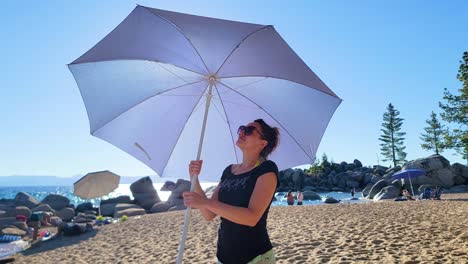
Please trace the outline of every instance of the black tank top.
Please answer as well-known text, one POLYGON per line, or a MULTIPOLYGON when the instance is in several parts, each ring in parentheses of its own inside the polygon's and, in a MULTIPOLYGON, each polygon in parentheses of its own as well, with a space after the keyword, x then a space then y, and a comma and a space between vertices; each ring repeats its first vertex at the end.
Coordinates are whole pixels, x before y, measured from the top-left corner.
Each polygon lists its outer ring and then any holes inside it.
MULTIPOLYGON (((237 264, 242 263, 247 263, 257 256, 265 253, 272 249, 272 245, 267 232, 267 218, 270 206, 269 205, 257 224, 253 227, 248 226, 235 223, 221 217, 221 224, 218 231, 217 258, 224 264, 228 264, 233 263, 237 264)), ((245 173, 237 175, 232 174, 231 170, 232 164, 225 169, 221 178, 218 199, 220 202, 235 206, 248 208, 249 202, 255 186, 258 177, 270 172, 274 172, 277 178, 277 183, 276 187, 278 187, 278 168, 274 162, 270 161, 263 161, 260 165, 245 173)))

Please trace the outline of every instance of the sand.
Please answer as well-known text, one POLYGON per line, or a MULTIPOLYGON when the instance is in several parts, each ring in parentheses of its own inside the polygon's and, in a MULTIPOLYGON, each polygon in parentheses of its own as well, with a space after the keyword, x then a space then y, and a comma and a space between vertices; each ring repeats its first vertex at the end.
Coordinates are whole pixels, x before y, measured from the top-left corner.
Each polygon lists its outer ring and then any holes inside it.
MULTIPOLYGON (((271 208, 268 226, 278 263, 468 263, 468 194, 444 194, 442 201, 416 201, 398 202, 390 201, 355 204, 334 204, 326 205, 277 207, 271 208)), ((29 249, 14 256, 16 263, 175 263, 179 241, 183 223, 183 211, 132 217, 128 221, 99 227, 96 231, 76 237, 61 237, 34 245, 29 249)), ((198 211, 194 209, 184 257, 184 263, 216 263, 216 237, 219 220, 205 222, 198 211)))

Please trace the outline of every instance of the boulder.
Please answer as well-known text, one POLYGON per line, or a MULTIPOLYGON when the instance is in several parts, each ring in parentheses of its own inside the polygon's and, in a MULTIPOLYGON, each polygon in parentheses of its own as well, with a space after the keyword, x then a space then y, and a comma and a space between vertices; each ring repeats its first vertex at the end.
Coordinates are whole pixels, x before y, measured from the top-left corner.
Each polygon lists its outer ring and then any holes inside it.
POLYGON ((162 187, 161 187, 160 191, 172 191, 174 188, 176 184, 174 182, 170 181, 166 181, 162 187))
POLYGON ((16 221, 12 223, 12 226, 21 230, 26 231, 28 230, 28 226, 26 222, 20 221, 16 221))
POLYGON ((124 210, 118 211, 115 212, 113 217, 115 218, 119 218, 125 215, 128 217, 140 215, 142 215, 146 214, 145 210, 142 208, 129 208, 124 210))
POLYGON ((12 203, 10 204, 0 204, 0 210, 3 211, 9 211, 15 208, 14 204, 12 203))
POLYGON ((303 192, 304 200, 320 200, 323 198, 320 195, 313 191, 308 190, 303 192))
POLYGON ((400 194, 400 188, 391 185, 381 189, 381 191, 374 196, 373 200, 376 201, 382 200, 385 199, 392 199, 397 198, 400 194))
POLYGON ((369 192, 368 198, 371 199, 373 199, 376 194, 380 192, 382 188, 386 187, 388 184, 389 186, 388 181, 384 180, 381 180, 379 181, 373 185, 369 192))
POLYGON ((462 177, 468 180, 468 166, 463 165, 459 163, 455 163, 451 165, 452 169, 452 170, 454 173, 454 174, 462 177))
POLYGON ((215 186, 211 186, 204 190, 207 197, 210 198, 212 197, 213 193, 217 186, 218 185, 213 185, 215 186))
POLYGON ((6 226, 12 226, 13 224, 13 223, 17 222, 16 217, 3 217, 5 218, 0 218, 0 228, 2 228, 6 226))
POLYGON ((331 204, 339 203, 340 201, 338 200, 333 197, 326 197, 325 201, 324 202, 324 203, 331 204))
POLYGON ((401 180, 393 180, 391 183, 391 185, 395 186, 397 188, 401 189, 402 187, 402 185, 401 180))
POLYGON ((182 197, 183 192, 191 190, 190 189, 190 181, 179 179, 176 183, 172 192, 167 201, 168 204, 172 207, 176 206, 183 205, 183 195, 182 197))
POLYGON ((128 209, 143 209, 143 208, 135 204, 116 204, 114 210, 114 212, 120 211, 128 209))
POLYGON ((361 194, 363 198, 367 198, 368 195, 374 184, 372 183, 368 183, 366 187, 363 189, 361 194))
POLYGON ((186 191, 189 191, 191 186, 191 182, 187 180, 182 179, 178 179, 175 185, 173 191, 172 189, 172 193, 179 193, 181 194, 186 191))
POLYGON ((293 174, 292 177, 293 187, 295 190, 299 190, 302 189, 305 175, 303 171, 299 169, 296 169, 293 174))
POLYGON ((113 216, 116 204, 102 204, 100 207, 100 214, 103 216, 113 216))
POLYGON ((15 217, 18 215, 24 215, 28 220, 31 215, 31 211, 28 207, 24 206, 19 206, 15 208, 6 212, 5 216, 8 217, 15 217))
POLYGON ((378 165, 374 165, 373 168, 373 173, 382 176, 388 168, 383 166, 378 165))
POLYGON ((90 202, 84 202, 86 203, 82 203, 77 206, 75 211, 78 213, 80 212, 84 212, 88 210, 93 210, 93 204, 90 202))
POLYGON ((93 210, 87 210, 83 212, 84 214, 88 215, 92 215, 96 216, 98 214, 97 209, 99 208, 93 208, 93 210))
POLYGON ((22 236, 26 235, 26 231, 20 229, 16 227, 8 227, 1 229, 0 234, 7 235, 11 235, 22 236))
POLYGON ((166 202, 160 202, 156 204, 148 211, 151 213, 156 213, 165 212, 169 210, 170 207, 171 209, 171 205, 166 202))
POLYGON ((151 178, 147 176, 142 178, 135 182, 130 185, 130 189, 134 198, 135 203, 147 210, 151 209, 153 205, 161 201, 153 185, 151 178))
POLYGON ((15 207, 22 206, 28 207, 30 209, 37 207, 39 204, 39 202, 31 195, 27 193, 23 192, 18 192, 14 199, 14 203, 15 207))
POLYGON ((100 205, 109 204, 126 203, 127 204, 132 203, 130 196, 124 195, 120 195, 122 196, 118 196, 118 197, 105 200, 102 200, 100 203, 100 205))
POLYGON ((416 177, 412 180, 414 185, 417 186, 425 184, 429 184, 442 186, 448 188, 455 184, 455 180, 456 172, 460 172, 460 167, 457 165, 454 170, 450 165, 449 161, 440 155, 431 155, 431 156, 424 158, 419 159, 409 162, 403 166, 403 169, 422 169, 426 171, 426 174, 423 176, 416 177))
POLYGON ((362 164, 358 159, 354 159, 354 161, 353 162, 356 168, 362 168, 363 165, 362 164))
POLYGON ((454 186, 447 190, 443 190, 442 194, 443 193, 463 193, 468 192, 468 185, 460 185, 458 186, 454 186))
POLYGON ((360 184, 359 186, 359 182, 351 180, 347 180, 346 183, 346 187, 351 188, 359 188, 360 184))
POLYGON ((48 194, 41 202, 41 204, 45 204, 49 205, 52 209, 56 210, 60 210, 66 207, 70 204, 70 200, 66 197, 61 195, 53 194, 48 194))
POLYGON ((55 210, 51 208, 52 207, 47 204, 40 204, 40 205, 35 208, 34 207, 31 211, 34 213, 35 212, 41 211, 50 212, 54 214, 55 214, 55 210))
POLYGON ((74 209, 66 207, 56 212, 57 216, 61 218, 63 221, 67 222, 71 221, 74 217, 75 216, 75 212, 74 209))

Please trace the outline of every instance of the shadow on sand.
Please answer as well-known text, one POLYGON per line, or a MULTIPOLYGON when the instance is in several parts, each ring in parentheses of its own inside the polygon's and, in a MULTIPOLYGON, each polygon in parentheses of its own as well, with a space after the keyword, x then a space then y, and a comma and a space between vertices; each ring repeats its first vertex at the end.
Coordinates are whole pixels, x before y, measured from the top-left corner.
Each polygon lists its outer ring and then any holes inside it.
POLYGON ((62 247, 66 247, 80 242, 86 240, 95 236, 99 230, 95 229, 94 230, 75 236, 65 236, 61 235, 46 241, 33 243, 30 248, 24 251, 19 253, 25 256, 33 255, 39 253, 47 251, 56 249, 62 247))

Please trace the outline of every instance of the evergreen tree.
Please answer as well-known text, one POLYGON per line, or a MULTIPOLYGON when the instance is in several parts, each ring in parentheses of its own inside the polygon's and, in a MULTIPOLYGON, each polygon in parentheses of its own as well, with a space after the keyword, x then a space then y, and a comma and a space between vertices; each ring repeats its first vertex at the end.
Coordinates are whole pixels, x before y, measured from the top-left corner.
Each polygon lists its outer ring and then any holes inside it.
POLYGON ((381 148, 381 153, 384 158, 383 161, 392 161, 394 166, 396 166, 405 162, 407 153, 405 152, 404 139, 405 132, 400 132, 402 124, 404 119, 398 117, 400 112, 394 108, 394 106, 390 103, 387 108, 387 112, 384 113, 383 118, 383 124, 382 122, 383 129, 380 130, 384 133, 378 139, 383 142, 380 144, 381 148))
POLYGON ((436 114, 432 111, 430 119, 426 120, 428 126, 424 128, 425 132, 426 133, 422 133, 420 139, 424 142, 421 143, 421 147, 426 150, 434 150, 437 155, 445 149, 444 138, 445 133, 446 135, 446 130, 442 124, 439 121, 436 114))
POLYGON ((453 148, 466 160, 468 165, 468 52, 464 52, 457 76, 457 79, 463 83, 458 95, 450 93, 446 87, 444 90, 444 95, 443 99, 446 100, 446 104, 439 102, 439 106, 444 110, 441 114, 442 119, 447 122, 454 125, 453 129, 445 134, 445 145, 449 148, 453 148))

